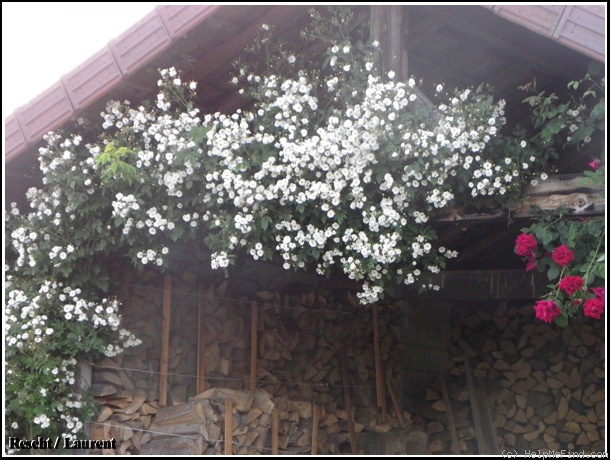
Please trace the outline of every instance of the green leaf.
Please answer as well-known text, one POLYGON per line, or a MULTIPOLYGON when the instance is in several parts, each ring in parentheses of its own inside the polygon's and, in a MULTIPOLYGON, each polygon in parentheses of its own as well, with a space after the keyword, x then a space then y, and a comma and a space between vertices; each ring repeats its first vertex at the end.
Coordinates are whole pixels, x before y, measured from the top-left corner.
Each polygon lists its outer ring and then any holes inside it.
POLYGON ((551 281, 555 279, 559 276, 559 268, 556 266, 551 266, 549 269, 548 273, 547 273, 549 281, 551 281))
POLYGON ((560 327, 566 327, 568 324, 568 319, 563 313, 555 318, 555 324, 560 327))
POLYGON ((272 219, 268 216, 264 216, 261 220, 261 227, 265 232, 269 226, 272 222, 272 219))

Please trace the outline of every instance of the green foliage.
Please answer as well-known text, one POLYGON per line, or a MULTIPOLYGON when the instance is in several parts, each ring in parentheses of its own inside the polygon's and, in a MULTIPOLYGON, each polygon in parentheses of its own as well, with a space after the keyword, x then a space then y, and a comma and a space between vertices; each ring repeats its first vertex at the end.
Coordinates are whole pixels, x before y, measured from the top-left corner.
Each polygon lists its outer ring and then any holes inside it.
MULTIPOLYGON (((521 231, 534 235, 542 246, 534 255, 538 272, 547 272, 548 280, 555 283, 549 285, 550 292, 543 298, 555 303, 562 313, 554 319, 559 327, 566 327, 571 317, 583 315, 598 317, 605 305, 605 295, 600 294, 605 283, 605 218, 578 219, 567 211, 560 209, 553 213, 540 213, 534 223, 521 231), (560 265, 553 259, 553 253, 562 244, 573 252, 573 260, 566 265, 560 265), (572 294, 561 288, 561 283, 565 281, 567 276, 582 280, 583 287, 572 294), (592 303, 597 301, 595 311, 590 310, 592 303)), ((578 149, 586 147, 592 161, 588 164, 592 170, 584 171, 583 186, 599 186, 605 184, 605 80, 601 66, 593 62, 584 78, 569 83, 570 97, 563 101, 559 96, 536 91, 535 83, 522 88, 534 94, 524 100, 532 109, 532 122, 534 130, 533 143, 538 149, 547 150, 550 154, 574 147, 578 149)))
POLYGON ((123 160, 124 158, 133 157, 135 153, 133 150, 123 146, 116 148, 114 142, 109 142, 106 146, 103 153, 98 156, 96 160, 97 165, 101 170, 101 177, 102 181, 107 183, 113 180, 121 180, 126 181, 130 186, 137 177, 137 171, 135 167, 123 160))

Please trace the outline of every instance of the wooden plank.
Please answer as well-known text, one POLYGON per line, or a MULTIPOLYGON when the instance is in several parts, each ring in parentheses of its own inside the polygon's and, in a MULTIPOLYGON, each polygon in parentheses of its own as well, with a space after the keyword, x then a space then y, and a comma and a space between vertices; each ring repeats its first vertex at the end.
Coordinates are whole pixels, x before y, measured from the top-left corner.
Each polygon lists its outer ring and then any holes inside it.
POLYGON ((278 455, 279 451, 279 436, 278 432, 279 428, 279 412, 277 408, 272 409, 272 444, 271 448, 272 452, 272 455, 278 455))
POLYGON ((171 296, 172 280, 171 275, 165 273, 164 278, 163 296, 162 315, 162 325, 161 348, 160 376, 159 387, 159 403, 161 407, 167 405, 167 394, 168 386, 167 377, 169 361, 169 347, 171 316, 171 296))
POLYGON ((451 446, 453 454, 460 455, 459 441, 456 428, 447 388, 443 374, 439 372, 438 376, 439 382, 444 403, 445 404, 448 422, 451 438, 451 446))
POLYGON ((385 391, 383 379, 382 367, 379 344, 378 317, 377 305, 372 305, 373 325, 374 354, 375 364, 376 391, 377 399, 377 406, 381 408, 382 412, 382 419, 385 424, 387 421, 387 408, 385 400, 385 391))
POLYGON ((251 307, 251 343, 250 352, 251 356, 250 365, 250 390, 256 390, 257 366, 257 351, 258 311, 258 307, 256 302, 252 302, 251 307))
POLYGON ((485 434, 487 452, 491 455, 500 455, 496 432, 490 410, 485 382, 483 378, 480 377, 476 379, 476 398, 479 404, 480 408, 479 412, 481 417, 483 430, 485 434))
POLYGON ((197 370, 197 394, 201 393, 205 391, 205 355, 206 351, 205 340, 205 289, 203 284, 199 284, 198 295, 198 347, 197 370))
POLYGON ((225 455, 233 455, 233 400, 229 398, 225 400, 225 425, 224 429, 225 447, 225 455))
POLYGON ((406 81, 407 75, 402 75, 402 56, 403 42, 402 38, 403 34, 402 25, 402 5, 389 5, 385 7, 389 16, 388 21, 389 28, 388 33, 388 41, 387 45, 388 59, 388 66, 389 70, 393 70, 396 74, 395 78, 399 81, 406 81))
POLYGON ((470 401, 472 410, 475 433, 478 447, 478 453, 482 455, 498 455, 499 451, 495 435, 495 431, 489 410, 484 387, 481 392, 480 383, 475 385, 471 371, 467 354, 464 351, 464 362, 470 401))
POLYGON ((352 413, 351 398, 349 386, 349 375, 347 361, 346 349, 344 347, 340 353, 342 376, 344 399, 345 408, 347 416, 350 446, 352 455, 356 455, 357 451, 354 422, 352 413))
POLYGON ((312 409, 313 416, 312 427, 312 448, 311 455, 317 455, 318 447, 318 442, 319 420, 319 408, 316 404, 312 404, 313 408, 312 409))
POLYGON ((389 375, 386 375, 386 383, 389 394, 395 411, 399 420, 402 429, 406 429, 407 425, 403 414, 398 402, 393 386, 392 381, 389 375))
POLYGON ((605 207, 604 186, 585 184, 585 176, 578 174, 552 175, 546 181, 539 180, 538 184, 528 186, 524 192, 525 198, 511 207, 510 212, 500 209, 484 213, 466 213, 462 208, 456 207, 445 210, 433 220, 437 222, 450 221, 481 221, 498 220, 510 218, 527 218, 533 216, 532 207, 536 206, 544 210, 550 211, 562 207, 568 208, 575 217, 595 216, 604 215, 605 207))

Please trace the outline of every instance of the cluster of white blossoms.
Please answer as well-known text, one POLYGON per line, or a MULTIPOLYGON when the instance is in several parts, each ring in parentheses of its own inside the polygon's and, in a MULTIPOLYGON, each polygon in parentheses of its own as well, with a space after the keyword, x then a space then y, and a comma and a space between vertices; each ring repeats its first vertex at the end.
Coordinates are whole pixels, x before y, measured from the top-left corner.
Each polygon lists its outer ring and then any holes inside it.
POLYGON ((115 199, 112 203, 113 211, 113 216, 116 217, 127 218, 131 210, 139 211, 140 207, 137 198, 133 194, 125 195, 118 193, 115 199))
POLYGON ((141 339, 137 338, 134 334, 125 329, 119 329, 119 340, 122 345, 109 343, 104 351, 105 356, 109 357, 113 357, 123 352, 125 348, 135 347, 142 343, 141 339))
MULTIPOLYGON (((363 281, 366 286, 360 298, 364 304, 378 301, 386 277, 407 285, 417 281, 423 271, 435 273, 439 260, 451 256, 434 248, 423 230, 433 211, 453 204, 452 180, 467 173, 472 196, 503 194, 518 168, 508 163, 497 164, 482 155, 488 143, 503 122, 503 102, 479 107, 474 91, 466 90, 445 97, 428 119, 412 117, 420 96, 413 79, 397 83, 392 72, 385 80, 373 73, 373 65, 367 65, 363 86, 352 89, 347 102, 319 117, 319 99, 337 103, 337 84, 349 84, 344 69, 335 68, 322 83, 303 71, 289 79, 278 75, 261 76, 242 73, 243 78, 257 89, 260 100, 251 111, 238 110, 232 114, 211 113, 200 119, 197 110, 181 102, 181 97, 195 87, 182 81, 176 69, 161 70, 160 91, 156 109, 132 108, 128 104, 111 102, 103 114, 105 128, 123 139, 138 134, 137 146, 132 147, 139 186, 150 187, 149 196, 117 192, 112 203, 112 216, 124 235, 150 246, 133 253, 142 264, 164 265, 155 236, 193 235, 198 226, 211 233, 212 268, 227 268, 231 254, 243 247, 255 259, 268 257, 272 249, 282 257, 285 269, 314 265, 320 274, 338 267, 350 278, 363 281), (278 220, 262 228, 260 221, 267 216, 279 216, 278 220), (195 196, 190 187, 197 183, 195 196)), ((95 161, 104 147, 87 145, 91 157, 78 162, 70 151, 80 140, 63 141, 57 136, 49 135, 50 145, 61 145, 59 156, 44 152, 44 168, 50 170, 72 161, 94 174, 95 161)), ((41 215, 62 222, 71 217, 57 210, 62 195, 53 197, 32 197, 41 215)), ((14 239, 22 264, 37 262, 28 258, 28 248, 37 246, 31 235, 16 234, 14 239)), ((352 49, 347 44, 330 50, 342 68, 352 49)), ((51 252, 57 260, 67 251, 51 252)))
POLYGON ((40 425, 41 429, 45 429, 49 427, 50 425, 51 420, 46 414, 42 414, 35 417, 34 416, 33 423, 39 425, 40 425))
MULTIPOLYGON (((388 276, 406 284, 414 283, 428 266, 421 260, 448 258, 427 241, 420 244, 415 238, 434 210, 453 204, 452 179, 467 172, 472 178, 468 183, 473 195, 502 194, 514 175, 505 173, 509 164, 495 165, 481 154, 503 121, 503 102, 486 107, 473 114, 468 109, 477 103, 474 92, 466 90, 449 97, 434 109, 434 119, 411 121, 410 108, 420 96, 414 80, 395 82, 391 73, 386 80, 374 75, 372 63, 363 66, 369 74, 363 87, 350 92, 350 102, 319 119, 319 98, 337 100, 337 84, 345 81, 344 70, 336 68, 322 85, 304 71, 289 79, 277 75, 259 76, 242 72, 243 80, 257 88, 260 99, 252 111, 238 110, 232 114, 213 113, 199 119, 197 110, 180 106, 174 95, 194 90, 194 85, 183 82, 175 69, 162 70, 156 111, 112 102, 103 114, 105 128, 118 133, 130 132, 139 134, 139 145, 134 150, 138 183, 154 185, 165 193, 162 199, 118 193, 112 203, 113 214, 124 235, 151 238, 171 235, 175 231, 192 233, 199 225, 218 236, 211 245, 213 268, 227 268, 232 252, 242 247, 256 260, 270 255, 264 250, 275 250, 283 259, 285 268, 303 268, 312 263, 321 274, 338 266, 350 278, 368 283, 360 298, 363 304, 378 301, 380 281, 388 276), (261 228, 261 218, 279 214, 279 221, 261 228), (199 180, 196 198, 188 190, 199 180), (380 164, 387 165, 382 175, 376 171, 380 164), (410 271, 398 269, 416 263, 410 271), (196 138, 199 129, 206 134, 196 138)), ((141 264, 164 264, 156 245, 136 253, 141 264)), ((337 62, 344 63, 352 48, 347 45, 330 49, 337 62)), ((29 239, 20 252, 26 262, 29 239)), ((94 158, 101 149, 91 145, 90 152, 94 158)))

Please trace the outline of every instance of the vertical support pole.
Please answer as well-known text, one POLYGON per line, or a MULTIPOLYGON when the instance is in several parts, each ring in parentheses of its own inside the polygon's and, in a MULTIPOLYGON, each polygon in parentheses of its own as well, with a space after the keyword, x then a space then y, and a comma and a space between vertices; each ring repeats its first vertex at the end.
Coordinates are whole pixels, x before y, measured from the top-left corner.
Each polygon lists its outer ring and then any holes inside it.
POLYGON ((400 81, 406 81, 409 77, 408 55, 409 37, 410 15, 410 6, 404 5, 402 9, 401 27, 400 28, 402 32, 402 39, 404 44, 401 50, 402 56, 401 54, 400 72, 398 72, 398 76, 400 77, 400 81))
POLYGON ((225 455, 233 455, 233 409, 234 403, 232 399, 228 398, 225 401, 225 431, 224 435, 225 441, 225 455))
POLYGON ((165 273, 164 278, 163 296, 162 315, 162 325, 161 348, 160 376, 159 387, 159 406, 167 406, 167 396, 168 386, 167 377, 169 361, 169 347, 171 316, 171 296, 172 280, 171 275, 165 273))
POLYGON ((406 429, 407 425, 397 399, 393 386, 392 381, 389 375, 386 375, 386 381, 388 392, 389 394, 400 424, 402 429, 406 429))
POLYGON ((313 408, 312 409, 313 413, 312 432, 312 448, 311 455, 317 455, 318 445, 319 418, 319 409, 316 404, 312 404, 313 408))
POLYGON ((257 342, 258 320, 258 307, 256 302, 252 302, 251 307, 251 345, 250 349, 251 353, 250 368, 250 390, 256 390, 257 368, 257 342))
POLYGON ((396 74, 396 80, 401 81, 406 80, 406 62, 403 67, 403 56, 405 55, 403 43, 403 34, 402 5, 372 5, 370 8, 370 33, 371 39, 379 43, 379 51, 376 55, 375 60, 380 69, 384 73, 392 69, 396 74))
POLYGON ((383 69, 382 60, 381 53, 382 55, 383 49, 382 44, 385 40, 383 38, 382 30, 384 26, 383 10, 384 6, 378 5, 370 5, 370 37, 372 41, 376 41, 379 45, 378 51, 375 54, 375 64, 380 70, 383 69))
POLYGON ((444 403, 446 408, 448 423, 450 431, 452 447, 453 454, 460 455, 461 451, 460 450, 458 437, 451 406, 448 392, 444 377, 442 373, 439 373, 438 376, 439 382, 444 403))
POLYGON ((205 389, 205 356, 206 352, 205 337, 205 289, 202 283, 200 283, 198 289, 198 342, 197 375, 197 394, 202 393, 205 389))
POLYGON ((272 448, 271 446, 272 451, 272 455, 278 455, 279 451, 279 412, 276 407, 272 411, 272 448))
POLYGON ((388 22, 389 29, 387 34, 388 40, 387 47, 388 57, 387 55, 389 69, 396 72, 396 79, 401 80, 403 76, 401 74, 402 68, 401 64, 403 44, 402 43, 402 5, 392 5, 384 7, 388 10, 389 15, 388 22))
POLYGON ((341 351, 341 361, 342 375, 344 399, 345 408, 347 416, 350 446, 352 455, 357 455, 357 449, 355 435, 355 430, 352 411, 349 384, 349 377, 347 361, 346 351, 344 347, 341 351))
POLYGON ((372 305, 373 325, 374 352, 375 364, 376 387, 377 401, 377 406, 381 408, 382 412, 382 419, 385 424, 387 421, 387 410, 382 368, 379 344, 378 317, 377 305, 372 305))

